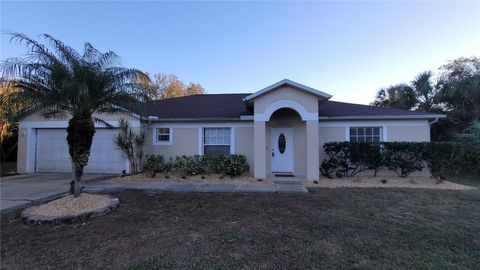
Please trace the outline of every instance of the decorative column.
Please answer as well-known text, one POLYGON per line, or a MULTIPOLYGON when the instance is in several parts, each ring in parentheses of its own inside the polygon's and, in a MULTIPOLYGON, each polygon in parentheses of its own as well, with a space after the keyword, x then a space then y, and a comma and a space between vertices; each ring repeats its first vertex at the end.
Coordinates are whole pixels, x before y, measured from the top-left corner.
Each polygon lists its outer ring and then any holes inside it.
POLYGON ((306 120, 307 150, 307 180, 310 181, 319 180, 319 156, 320 152, 319 145, 319 127, 318 120, 306 120))
POLYGON ((254 177, 258 179, 266 179, 266 134, 265 130, 266 128, 266 121, 254 121, 254 177))

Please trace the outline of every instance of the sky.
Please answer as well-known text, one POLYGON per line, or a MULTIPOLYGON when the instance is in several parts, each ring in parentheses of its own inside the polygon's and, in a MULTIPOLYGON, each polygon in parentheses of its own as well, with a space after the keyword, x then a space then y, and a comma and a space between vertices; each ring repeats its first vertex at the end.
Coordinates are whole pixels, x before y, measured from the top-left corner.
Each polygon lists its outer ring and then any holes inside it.
POLYGON ((361 1, 349 2, 164 2, 154 1, 140 2, 114 1, 50 2, 0 1, 0 18, 1 40, 0 59, 21 56, 27 52, 24 46, 9 42, 8 32, 21 32, 37 39, 41 33, 48 33, 80 51, 87 40, 102 51, 112 50, 121 57, 123 66, 140 69, 151 74, 159 73, 176 74, 182 81, 200 83, 208 93, 248 93, 257 91, 283 79, 287 78, 333 95, 332 100, 366 104, 372 101, 379 88, 402 82, 410 82, 419 73, 425 70, 436 70, 447 61, 460 57, 480 56, 480 1, 404 2, 361 1))

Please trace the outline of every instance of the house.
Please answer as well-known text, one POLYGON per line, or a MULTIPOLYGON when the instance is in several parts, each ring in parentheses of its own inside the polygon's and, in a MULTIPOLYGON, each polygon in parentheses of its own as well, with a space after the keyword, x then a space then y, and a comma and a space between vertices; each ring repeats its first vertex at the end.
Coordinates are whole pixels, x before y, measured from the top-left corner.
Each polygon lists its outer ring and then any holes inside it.
MULTIPOLYGON (((141 113, 137 114, 128 112, 114 115, 96 115, 113 126, 118 126, 119 119, 126 119, 131 126, 139 130, 144 130, 146 135, 145 154, 157 154, 169 157, 184 155, 208 155, 221 153, 242 154, 246 156, 255 177, 264 179, 275 174, 291 174, 309 180, 319 179, 319 166, 325 155, 321 147, 325 142, 338 141, 430 141, 430 125, 445 116, 436 114, 391 108, 386 108, 330 101, 331 95, 304 85, 285 79, 252 94, 213 94, 189 96, 143 103, 141 113)), ((24 118, 19 124, 18 173, 43 172, 69 172, 71 168, 67 149, 66 136, 67 119, 44 119, 37 112, 24 118)), ((97 131, 94 137, 89 163, 84 172, 107 173, 118 173, 129 168, 127 161, 113 143, 113 138, 118 130, 108 128, 100 123, 96 123, 97 131)))

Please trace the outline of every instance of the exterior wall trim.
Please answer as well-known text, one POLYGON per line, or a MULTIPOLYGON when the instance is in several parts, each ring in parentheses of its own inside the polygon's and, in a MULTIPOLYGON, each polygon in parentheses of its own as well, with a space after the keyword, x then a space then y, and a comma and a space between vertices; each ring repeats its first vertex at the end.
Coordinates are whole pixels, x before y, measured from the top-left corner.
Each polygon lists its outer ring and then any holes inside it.
POLYGON ((368 120, 370 119, 374 120, 381 119, 426 119, 445 118, 446 116, 447 115, 439 114, 426 114, 424 115, 387 115, 365 116, 319 116, 318 119, 321 120, 368 120))
MULTIPOLYGON (((68 121, 58 120, 48 121, 50 120, 46 120, 42 121, 20 121, 19 124, 19 128, 67 128, 68 126, 68 121)), ((130 126, 136 128, 141 127, 140 121, 138 120, 129 120, 128 123, 130 126)), ((114 127, 118 127, 120 121, 114 120, 116 121, 104 121, 114 127)), ((104 124, 99 122, 95 122, 94 124, 96 128, 105 128, 108 127, 104 124)))
POLYGON ((272 114, 279 109, 284 108, 289 108, 294 110, 298 112, 301 117, 303 121, 314 120, 318 120, 318 113, 312 113, 308 112, 304 106, 297 102, 292 100, 288 100, 284 99, 285 100, 279 100, 270 104, 263 113, 254 113, 254 121, 263 121, 268 122, 270 119, 272 114))
POLYGON ((285 79, 278 82, 260 90, 244 98, 244 101, 249 101, 257 97, 267 93, 271 91, 284 85, 289 85, 308 93, 327 99, 331 98, 333 96, 331 95, 315 89, 296 82, 292 81, 288 79, 285 79))
POLYGON ((427 120, 419 120, 415 121, 358 121, 354 122, 348 121, 323 122, 319 122, 319 127, 348 127, 353 126, 351 127, 360 126, 379 126, 383 127, 390 126, 413 126, 424 127, 429 126, 427 120))
POLYGON ((155 145, 173 145, 173 139, 174 134, 173 132, 173 128, 172 128, 168 126, 163 128, 169 128, 169 141, 157 141, 157 128, 152 128, 152 144, 155 145))

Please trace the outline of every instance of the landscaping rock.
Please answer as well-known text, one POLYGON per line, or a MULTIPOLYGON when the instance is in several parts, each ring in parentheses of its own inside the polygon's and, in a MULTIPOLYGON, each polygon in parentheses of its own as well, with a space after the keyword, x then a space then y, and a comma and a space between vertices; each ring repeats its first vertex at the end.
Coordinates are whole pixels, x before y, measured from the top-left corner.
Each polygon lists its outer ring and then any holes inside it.
POLYGON ((25 221, 38 224, 45 223, 55 223, 72 222, 102 216, 110 212, 119 206, 119 199, 106 195, 100 195, 83 193, 80 197, 76 198, 70 195, 51 201, 45 204, 28 208, 23 211, 21 215, 25 221))

